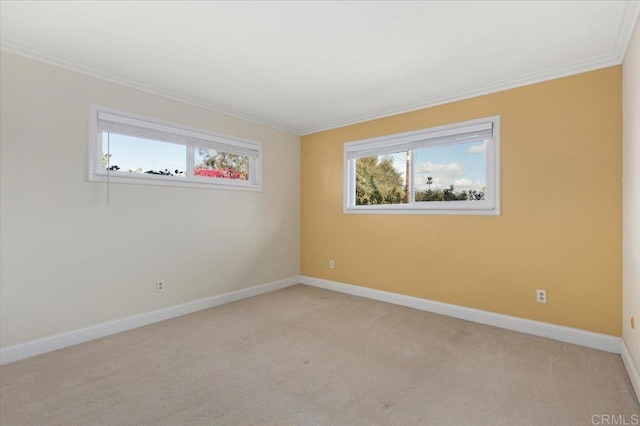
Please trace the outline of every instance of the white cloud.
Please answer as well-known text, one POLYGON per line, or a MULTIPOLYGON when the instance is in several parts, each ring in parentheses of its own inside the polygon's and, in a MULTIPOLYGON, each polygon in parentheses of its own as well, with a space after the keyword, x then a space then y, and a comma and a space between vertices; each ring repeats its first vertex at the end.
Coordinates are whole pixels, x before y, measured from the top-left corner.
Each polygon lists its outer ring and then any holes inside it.
POLYGON ((449 172, 450 172, 450 174, 458 176, 463 174, 463 168, 461 164, 457 163, 450 163, 446 165, 445 170, 449 172))
POLYGON ((460 179, 456 179, 453 183, 457 190, 462 190, 466 191, 472 189, 470 190, 485 191, 485 183, 479 180, 474 180, 466 178, 462 178, 460 179))
POLYGON ((445 165, 445 164, 434 163, 430 161, 427 162, 419 164, 417 168, 417 172, 427 172, 425 173, 440 171, 444 169, 445 165))
POLYGON ((454 181, 454 185, 459 186, 468 186, 472 185, 474 181, 470 180, 472 179, 465 178, 461 178, 454 181))
POLYGON ((483 181, 476 179, 471 179, 463 177, 456 179, 444 176, 439 176, 437 174, 429 175, 424 174, 416 176, 415 185, 417 190, 425 190, 430 187, 431 190, 441 190, 449 187, 453 184, 455 188, 456 192, 461 191, 475 190, 478 191, 485 191, 486 187, 483 181), (432 176, 432 181, 430 185, 427 184, 427 177, 432 176))
POLYGON ((467 151, 468 154, 473 154, 484 153, 485 151, 485 144, 481 144, 479 145, 474 145, 468 148, 467 151))
MULTIPOLYGON (((438 177, 433 177, 430 188, 433 190, 441 189, 445 187, 448 187, 442 179, 438 177)), ((420 176, 416 176, 415 185, 418 189, 426 189, 428 185, 427 184, 427 176, 423 175, 420 176)))
POLYGON ((445 163, 436 163, 428 161, 417 165, 416 166, 415 187, 419 190, 424 190, 428 188, 435 190, 439 190, 447 188, 453 183, 455 178, 462 178, 464 175, 464 169, 462 164, 457 162, 445 163), (431 184, 427 184, 427 180, 428 176, 432 178, 431 184))
POLYGON ((455 176, 459 176, 463 174, 463 168, 461 164, 455 162, 446 164, 438 163, 434 163, 428 160, 427 162, 419 164, 416 171, 418 173, 429 173, 446 172, 446 174, 452 177, 455 176))

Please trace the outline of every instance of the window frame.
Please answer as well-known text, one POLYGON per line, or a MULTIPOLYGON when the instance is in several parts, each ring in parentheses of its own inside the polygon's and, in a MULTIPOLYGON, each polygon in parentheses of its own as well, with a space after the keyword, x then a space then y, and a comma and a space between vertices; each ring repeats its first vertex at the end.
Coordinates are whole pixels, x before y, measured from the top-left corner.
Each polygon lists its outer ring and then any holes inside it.
POLYGON ((501 215, 501 115, 487 117, 396 134, 344 143, 343 210, 345 214, 410 214, 433 215, 501 215), (411 151, 422 148, 451 145, 464 142, 443 142, 444 138, 463 134, 473 128, 491 125, 492 136, 485 141, 485 201, 415 201, 415 167, 411 161, 410 203, 402 204, 355 205, 356 187, 356 158, 352 158, 359 152, 374 150, 385 150, 389 153, 411 151), (394 147, 404 147, 420 144, 420 148, 402 149, 394 152, 394 147))
POLYGON ((210 189, 246 191, 262 192, 262 146, 260 142, 220 134, 144 115, 95 104, 89 104, 89 118, 88 181, 93 182, 170 186, 210 189), (168 176, 122 171, 109 171, 104 169, 102 165, 102 131, 99 130, 98 119, 100 113, 117 116, 130 125, 161 132, 165 130, 167 135, 177 136, 175 141, 166 141, 158 140, 158 142, 171 143, 186 147, 186 165, 183 176, 168 176), (195 149, 204 148, 224 152, 220 147, 224 145, 241 149, 257 151, 257 157, 252 159, 249 155, 249 180, 193 176, 195 157, 195 149))

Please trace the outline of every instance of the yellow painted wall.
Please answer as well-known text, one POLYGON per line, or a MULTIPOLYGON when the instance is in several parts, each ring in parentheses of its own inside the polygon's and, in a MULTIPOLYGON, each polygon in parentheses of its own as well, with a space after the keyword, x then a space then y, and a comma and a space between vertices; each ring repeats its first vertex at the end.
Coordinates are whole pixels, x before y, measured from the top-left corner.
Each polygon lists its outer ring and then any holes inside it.
POLYGON ((617 66, 309 135, 302 137, 301 204, 301 273, 305 275, 613 335, 621 336, 621 160, 622 116, 621 67, 617 66), (343 214, 343 146, 346 142, 489 116, 502 115, 502 216, 363 215, 343 214), (548 304, 535 303, 536 288, 547 289, 548 304), (328 269, 328 259, 335 259, 335 270, 328 269))

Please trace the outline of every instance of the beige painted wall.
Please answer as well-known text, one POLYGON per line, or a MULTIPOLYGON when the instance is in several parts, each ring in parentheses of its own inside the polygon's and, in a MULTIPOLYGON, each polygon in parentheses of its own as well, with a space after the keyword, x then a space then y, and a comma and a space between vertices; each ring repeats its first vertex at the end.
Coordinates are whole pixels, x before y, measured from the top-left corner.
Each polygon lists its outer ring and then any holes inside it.
POLYGON ((1 61, 1 307, 1 347, 8 346, 181 303, 298 275, 299 271, 299 137, 294 135, 131 89, 2 52, 1 61), (264 191, 260 193, 133 185, 112 185, 112 204, 106 206, 106 185, 86 181, 88 103, 96 103, 217 132, 263 142, 264 191), (165 293, 155 293, 156 279, 167 280, 165 293))
POLYGON ((640 371, 640 24, 637 24, 623 64, 623 315, 622 319, 623 327, 623 337, 630 352, 636 366, 640 371), (631 328, 631 317, 635 318, 635 328, 631 328))
POLYGON ((302 137, 301 270, 303 275, 326 279, 619 336, 621 332, 622 277, 621 152, 622 124, 621 67, 617 66, 310 135, 302 137), (343 146, 346 142, 489 116, 502 115, 502 216, 343 215, 343 146), (547 289, 548 304, 535 303, 536 288, 547 289), (328 269, 328 259, 335 259, 335 270, 328 269))

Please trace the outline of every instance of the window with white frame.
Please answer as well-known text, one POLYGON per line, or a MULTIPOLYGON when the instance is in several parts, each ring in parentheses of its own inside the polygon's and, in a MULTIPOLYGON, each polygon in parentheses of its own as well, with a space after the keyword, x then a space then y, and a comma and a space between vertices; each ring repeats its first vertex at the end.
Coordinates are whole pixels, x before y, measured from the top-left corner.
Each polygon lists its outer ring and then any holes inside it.
POLYGON ((485 118, 348 143, 344 144, 344 213, 400 214, 443 214, 500 215, 500 116, 485 118))
POLYGON ((89 179, 93 181, 215 188, 245 190, 261 190, 261 145, 256 142, 214 134, 153 118, 95 105, 90 105, 90 144, 89 179))

